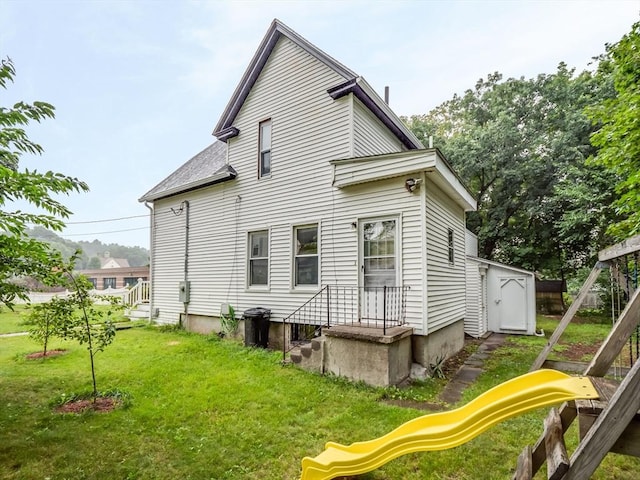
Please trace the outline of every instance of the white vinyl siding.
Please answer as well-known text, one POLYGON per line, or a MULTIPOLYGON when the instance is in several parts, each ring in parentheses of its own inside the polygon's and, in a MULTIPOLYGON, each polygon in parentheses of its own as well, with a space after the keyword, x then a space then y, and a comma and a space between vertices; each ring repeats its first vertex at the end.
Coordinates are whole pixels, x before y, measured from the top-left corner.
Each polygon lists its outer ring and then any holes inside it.
POLYGON ((403 151, 402 143, 358 100, 354 98, 353 102, 354 124, 353 123, 354 134, 353 138, 354 144, 354 156, 358 157, 403 151))
POLYGON ((426 194, 426 227, 428 280, 427 285, 427 306, 429 314, 428 323, 429 332, 442 328, 463 319, 465 314, 465 280, 464 243, 464 211, 449 198, 434 184, 428 180, 425 186, 426 194), (453 229, 454 249, 454 262, 452 266, 449 262, 448 233, 449 229, 453 229))
MULTIPOLYGON (((434 311, 434 319, 427 324, 430 329, 439 328, 464 317, 464 259, 458 256, 464 253, 464 213, 445 194, 424 193, 431 187, 427 181, 414 193, 406 192, 404 176, 337 188, 332 185, 334 169, 329 160, 348 158, 354 150, 353 104, 359 103, 349 96, 334 100, 326 93, 328 89, 344 82, 343 78, 283 36, 278 42, 234 122, 240 134, 228 140, 228 162, 237 172, 236 179, 154 202, 156 220, 153 273, 153 307, 159 310, 158 322, 176 324, 184 307, 178 297, 178 283, 184 279, 184 267, 186 232, 183 216, 171 213, 185 200, 189 201, 190 226, 187 276, 190 283, 189 314, 218 316, 221 303, 231 303, 239 316, 247 308, 264 307, 272 310, 271 320, 280 321, 309 299, 314 288, 295 288, 293 263, 295 255, 292 234, 296 226, 318 224, 319 250, 319 283, 357 287, 359 279, 358 224, 363 218, 397 218, 400 285, 408 286, 406 320, 418 335, 426 330, 428 312, 434 311), (247 244, 249 232, 269 230, 269 288, 254 289, 247 286, 247 244), (268 118, 272 120, 271 175, 260 180, 256 174, 259 122, 268 118), (455 269, 447 262, 446 228, 455 228, 456 250, 455 269), (435 278, 427 284, 425 262, 435 278), (424 305, 423 298, 429 298, 428 308, 424 305)), ((400 147, 379 131, 371 140, 361 141, 359 154, 399 151, 400 147)), ((414 169, 408 172, 414 177, 419 169, 414 169)))
POLYGON ((464 324, 464 329, 465 333, 473 337, 477 338, 483 335, 487 330, 486 322, 483 315, 482 304, 482 293, 481 276, 478 262, 472 260, 467 257, 466 262, 466 306, 464 324))

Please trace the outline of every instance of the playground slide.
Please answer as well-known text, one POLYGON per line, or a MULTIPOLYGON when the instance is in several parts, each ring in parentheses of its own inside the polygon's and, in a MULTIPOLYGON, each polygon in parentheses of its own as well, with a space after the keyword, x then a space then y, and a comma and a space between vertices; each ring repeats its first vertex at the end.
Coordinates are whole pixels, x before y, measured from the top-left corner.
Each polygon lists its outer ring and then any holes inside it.
POLYGON ((453 448, 469 441, 499 422, 537 408, 545 407, 570 400, 584 398, 599 398, 588 377, 572 377, 554 370, 543 369, 531 372, 503 383, 489 390, 458 409, 426 415, 409 421, 382 437, 368 441, 354 443, 348 446, 330 442, 326 443, 326 450, 315 458, 305 457, 302 461, 302 480, 328 480, 341 476, 358 475, 371 471, 400 456, 420 451, 433 451, 453 448))

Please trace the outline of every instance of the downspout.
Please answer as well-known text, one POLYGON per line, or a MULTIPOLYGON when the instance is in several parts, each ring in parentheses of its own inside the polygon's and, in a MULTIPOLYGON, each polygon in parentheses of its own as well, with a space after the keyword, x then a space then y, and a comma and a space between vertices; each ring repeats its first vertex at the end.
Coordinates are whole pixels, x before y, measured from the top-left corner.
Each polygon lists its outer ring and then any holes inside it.
POLYGON ((184 307, 184 325, 188 325, 188 308, 190 296, 190 290, 188 282, 188 269, 189 247, 189 203, 186 199, 183 203, 185 210, 185 239, 184 262, 184 283, 186 290, 186 294, 183 305, 184 307))
POLYGON ((150 248, 149 265, 149 279, 150 283, 149 290, 149 315, 148 320, 150 324, 153 317, 153 293, 154 281, 153 276, 154 272, 153 267, 155 229, 155 211, 153 207, 149 205, 148 201, 145 201, 144 204, 150 211, 150 231, 149 238, 150 242, 149 244, 150 248))

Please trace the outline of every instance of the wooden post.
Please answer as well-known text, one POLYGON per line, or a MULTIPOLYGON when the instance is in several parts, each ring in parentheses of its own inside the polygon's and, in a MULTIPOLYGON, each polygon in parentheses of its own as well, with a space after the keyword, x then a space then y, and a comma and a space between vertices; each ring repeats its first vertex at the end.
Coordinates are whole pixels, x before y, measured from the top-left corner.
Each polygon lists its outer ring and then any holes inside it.
POLYGON ((569 468, 569 459, 564 440, 564 433, 559 412, 556 408, 552 408, 549 414, 544 420, 545 438, 545 446, 547 454, 547 472, 549 480, 560 480, 569 468))
POLYGON ((545 347, 535 360, 529 371, 534 371, 540 369, 546 359, 566 328, 573 318, 584 301, 588 293, 598 277, 603 268, 608 268, 608 264, 601 262, 597 262, 593 268, 589 276, 583 285, 577 297, 565 314, 556 328, 545 347))
POLYGON ((572 455, 570 467, 563 480, 582 480, 590 478, 602 460, 629 424, 640 408, 640 362, 636 362, 622 382, 606 408, 600 415, 592 427, 572 455))
POLYGON ((518 458, 516 472, 513 480, 531 480, 533 477, 532 465, 531 450, 531 446, 527 445, 518 458))

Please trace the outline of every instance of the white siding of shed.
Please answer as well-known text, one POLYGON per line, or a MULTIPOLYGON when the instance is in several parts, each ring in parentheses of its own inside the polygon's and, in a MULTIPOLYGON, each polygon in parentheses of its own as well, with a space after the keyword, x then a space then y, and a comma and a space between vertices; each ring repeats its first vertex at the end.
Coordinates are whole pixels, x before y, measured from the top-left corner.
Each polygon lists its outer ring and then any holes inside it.
POLYGON ((355 99, 353 102, 354 124, 353 122, 354 136, 354 156, 358 157, 403 151, 402 143, 362 104, 359 100, 355 99))
POLYGON ((426 229, 427 251, 427 287, 428 333, 432 332, 463 319, 465 314, 465 234, 464 221, 465 215, 463 209, 459 207, 429 180, 427 175, 426 192, 426 229), (454 230, 454 265, 450 264, 448 258, 448 229, 454 230))

